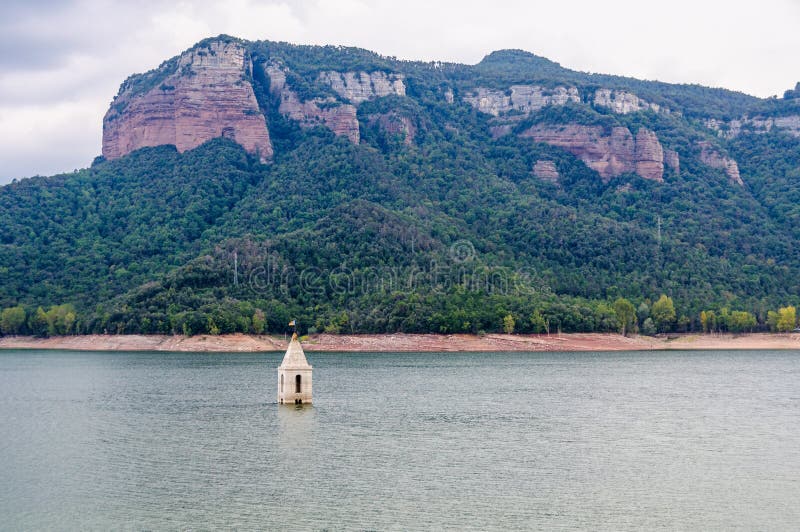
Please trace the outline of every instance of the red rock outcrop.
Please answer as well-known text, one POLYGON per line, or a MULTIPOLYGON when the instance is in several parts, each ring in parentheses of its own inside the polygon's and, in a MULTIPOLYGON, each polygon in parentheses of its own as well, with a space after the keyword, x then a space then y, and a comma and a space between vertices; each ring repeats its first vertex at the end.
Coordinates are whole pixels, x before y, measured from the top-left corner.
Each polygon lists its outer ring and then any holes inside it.
POLYGON ((745 185, 740 175, 737 162, 733 159, 723 155, 707 141, 700 141, 696 143, 701 148, 700 161, 710 167, 724 170, 730 180, 739 185, 745 185))
POLYGON ((680 159, 679 155, 676 151, 672 150, 664 150, 664 161, 667 167, 669 167, 676 175, 680 175, 680 159))
POLYGON ((655 134, 644 128, 640 128, 635 140, 630 130, 624 127, 613 127, 608 133, 602 126, 537 124, 521 133, 521 137, 563 148, 581 159, 585 164, 599 173, 603 180, 607 181, 623 173, 636 173, 644 178, 659 181, 663 181, 663 149, 655 134))
POLYGON ((231 138, 264 161, 272 157, 273 151, 265 119, 259 108, 252 86, 247 79, 252 67, 249 55, 241 44, 234 42, 213 41, 183 53, 174 63, 164 65, 155 71, 126 82, 104 117, 103 128, 103 155, 108 159, 115 159, 139 148, 168 144, 175 145, 180 152, 194 148, 211 139, 222 136, 231 138), (147 81, 156 82, 149 88, 147 81))
POLYGON ((321 109, 320 118, 323 124, 334 132, 338 136, 345 136, 354 144, 360 143, 360 133, 356 107, 351 105, 343 104, 321 109))
POLYGON ((301 127, 323 126, 331 130, 337 135, 346 137, 355 144, 360 143, 360 133, 356 107, 352 105, 337 102, 332 98, 316 98, 311 100, 301 101, 298 95, 287 84, 285 70, 279 65, 271 63, 264 66, 265 74, 270 78, 270 91, 279 101, 279 112, 300 123, 301 127))
POLYGON ((402 136, 404 144, 409 145, 413 144, 417 129, 412 120, 408 117, 393 111, 385 113, 369 115, 366 119, 370 125, 377 125, 382 130, 391 135, 398 135, 402 136))
POLYGON ((637 174, 646 179, 661 181, 663 180, 664 166, 664 151, 655 133, 645 128, 640 128, 636 134, 634 155, 635 169, 637 174))
POLYGON ((555 183, 559 182, 560 175, 553 161, 545 160, 538 160, 534 165, 532 171, 535 176, 541 179, 555 183))

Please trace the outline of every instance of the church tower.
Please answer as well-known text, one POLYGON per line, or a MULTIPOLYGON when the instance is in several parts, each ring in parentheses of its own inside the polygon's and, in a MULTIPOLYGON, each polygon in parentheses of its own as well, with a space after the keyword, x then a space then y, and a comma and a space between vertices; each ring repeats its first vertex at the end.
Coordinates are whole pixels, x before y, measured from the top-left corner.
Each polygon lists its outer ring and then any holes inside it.
POLYGON ((308 364, 296 333, 294 333, 281 364, 278 368, 278 404, 312 404, 312 366, 308 364))

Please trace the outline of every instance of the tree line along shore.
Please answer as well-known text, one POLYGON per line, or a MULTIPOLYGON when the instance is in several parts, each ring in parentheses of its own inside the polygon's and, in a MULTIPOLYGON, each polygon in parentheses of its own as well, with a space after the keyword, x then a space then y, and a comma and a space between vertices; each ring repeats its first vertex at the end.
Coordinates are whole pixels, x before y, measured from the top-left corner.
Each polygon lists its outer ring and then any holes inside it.
MULTIPOLYGON (((791 305, 772 310, 761 309, 758 314, 744 310, 732 310, 727 307, 705 310, 691 318, 677 311, 672 298, 662 294, 655 302, 644 300, 637 306, 627 299, 621 297, 612 302, 596 302, 592 305, 576 306, 549 304, 513 312, 500 307, 492 308, 489 304, 480 316, 468 308, 455 305, 446 312, 435 312, 427 326, 405 330, 401 327, 377 330, 373 327, 360 327, 352 322, 350 314, 345 311, 326 321, 301 320, 303 334, 384 334, 403 333, 474 334, 480 337, 494 333, 514 334, 599 333, 639 334, 645 336, 679 333, 727 333, 766 332, 785 333, 798 330, 796 307, 791 305)), ((289 320, 297 316, 285 307, 277 310, 246 304, 216 307, 212 309, 177 313, 155 328, 146 316, 129 327, 110 329, 101 322, 89 320, 70 304, 50 306, 47 310, 19 305, 2 309, 0 313, 0 334, 8 336, 32 336, 42 338, 54 336, 105 334, 158 334, 191 336, 200 335, 246 334, 257 335, 284 333, 289 320)), ((298 310, 302 316, 308 311, 298 310)))

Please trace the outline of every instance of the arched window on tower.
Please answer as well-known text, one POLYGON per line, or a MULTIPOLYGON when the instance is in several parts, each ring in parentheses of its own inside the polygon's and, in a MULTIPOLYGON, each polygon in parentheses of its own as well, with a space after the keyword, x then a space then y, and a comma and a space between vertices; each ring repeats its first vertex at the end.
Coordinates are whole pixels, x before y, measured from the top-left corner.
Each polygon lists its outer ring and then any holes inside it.
POLYGON ((301 393, 301 375, 297 374, 295 379, 296 389, 296 393, 301 393))
POLYGON ((280 379, 280 392, 283 393, 284 391, 284 376, 285 375, 281 374, 280 379))

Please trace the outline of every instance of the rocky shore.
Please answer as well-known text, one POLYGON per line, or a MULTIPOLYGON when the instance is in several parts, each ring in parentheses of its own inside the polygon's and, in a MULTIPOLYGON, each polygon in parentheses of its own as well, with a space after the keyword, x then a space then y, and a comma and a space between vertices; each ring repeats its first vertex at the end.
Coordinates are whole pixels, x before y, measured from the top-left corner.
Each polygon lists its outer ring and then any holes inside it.
MULTIPOLYGON (((478 352, 528 351, 595 351, 743 349, 800 349, 800 333, 782 334, 745 334, 741 335, 719 334, 704 335, 698 334, 674 335, 669 337, 623 336, 615 334, 585 333, 584 334, 520 335, 490 334, 481 336, 462 334, 446 335, 424 334, 346 335, 318 334, 303 340, 303 348, 308 351, 399 352, 430 352, 453 351, 478 352)), ((288 342, 281 336, 231 334, 218 336, 200 335, 191 337, 162 335, 90 335, 43 338, 23 337, 0 337, 0 349, 52 349, 98 351, 173 351, 196 352, 247 352, 284 351, 288 342)))

